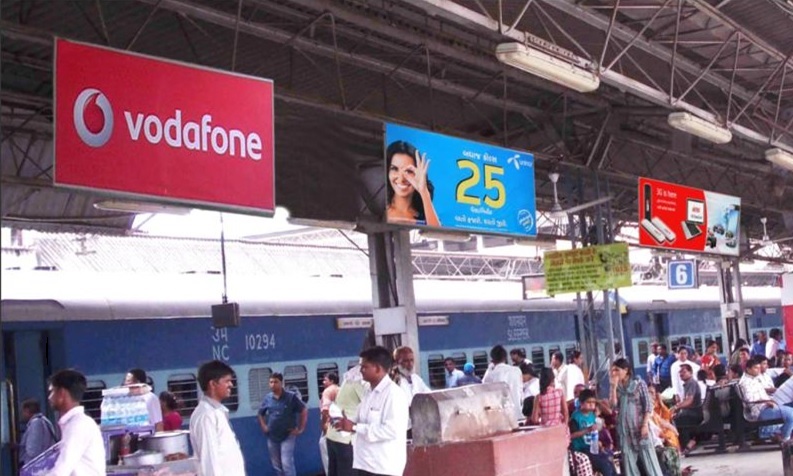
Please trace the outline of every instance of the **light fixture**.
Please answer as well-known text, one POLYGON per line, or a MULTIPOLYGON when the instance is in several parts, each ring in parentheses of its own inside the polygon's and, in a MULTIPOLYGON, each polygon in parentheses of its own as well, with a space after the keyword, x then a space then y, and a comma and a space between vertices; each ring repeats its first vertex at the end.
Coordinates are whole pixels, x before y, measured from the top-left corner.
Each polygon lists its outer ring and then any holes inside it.
POLYGON ((732 139, 732 134, 730 130, 726 128, 709 121, 702 119, 687 112, 673 112, 668 117, 668 121, 669 125, 676 129, 683 131, 718 144, 724 144, 729 143, 732 139))
POLYGON ((291 225, 318 228, 324 228, 351 231, 355 231, 358 223, 340 220, 334 220, 314 219, 294 217, 287 217, 286 222, 291 225))
POLYGON ((420 230, 419 233, 423 238, 439 240, 439 241, 462 242, 467 242, 471 240, 471 235, 467 233, 442 231, 420 230))
POLYGON ((775 149, 770 149, 765 152, 765 156, 768 161, 776 165, 786 169, 793 171, 793 155, 792 155, 784 150, 777 148, 773 148, 775 149))
POLYGON ((155 203, 109 199, 95 202, 93 206, 98 210, 129 213, 150 213, 161 214, 186 215, 191 212, 191 208, 172 206, 155 203))
POLYGON ((496 55, 499 61, 529 73, 580 92, 590 92, 599 88, 600 80, 594 73, 548 54, 520 43, 505 43, 497 46, 496 55))

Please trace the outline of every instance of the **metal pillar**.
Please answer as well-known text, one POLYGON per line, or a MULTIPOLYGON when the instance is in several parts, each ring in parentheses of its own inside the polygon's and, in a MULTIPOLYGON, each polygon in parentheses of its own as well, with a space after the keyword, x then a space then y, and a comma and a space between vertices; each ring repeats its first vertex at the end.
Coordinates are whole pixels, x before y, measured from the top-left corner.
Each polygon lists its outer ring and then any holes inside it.
POLYGON ((732 267, 734 271, 734 278, 733 283, 735 291, 735 297, 738 309, 737 321, 738 327, 738 337, 742 338, 748 342, 751 342, 751 337, 748 331, 748 323, 744 312, 742 294, 742 280, 739 265, 739 258, 732 259, 732 267))
POLYGON ((376 335, 377 344, 393 349, 401 345, 406 345, 412 348, 417 356, 419 355, 418 325, 413 284, 411 255, 409 234, 406 230, 397 232, 373 233, 368 234, 370 272, 372 287, 372 301, 374 309, 390 308, 399 306, 405 308, 405 332, 400 334, 376 335))
MULTIPOLYGON (((608 326, 607 339, 608 337, 608 346, 606 356, 609 367, 614 360, 614 352, 615 346, 612 310, 610 303, 609 293, 609 289, 603 289, 603 300, 608 326)), ((598 244, 606 244, 606 241, 603 226, 602 205, 598 205, 596 209, 596 227, 598 240, 598 244)), ((600 180, 598 174, 595 175, 596 191, 596 197, 600 199, 600 180)), ((607 224, 610 229, 611 225, 610 220, 607 224)))
POLYGON ((724 334, 727 338, 727 348, 721 351, 732 350, 734 343, 738 338, 742 338, 750 342, 746 317, 745 317, 743 309, 741 285, 741 278, 738 259, 720 262, 718 275, 719 281, 722 310, 722 323, 724 334))

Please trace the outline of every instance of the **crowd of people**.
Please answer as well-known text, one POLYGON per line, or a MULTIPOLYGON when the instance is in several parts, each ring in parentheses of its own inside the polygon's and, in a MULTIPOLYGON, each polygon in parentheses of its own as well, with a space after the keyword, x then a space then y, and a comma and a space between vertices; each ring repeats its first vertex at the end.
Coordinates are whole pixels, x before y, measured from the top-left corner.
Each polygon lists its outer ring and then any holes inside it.
MULTIPOLYGON (((733 385, 742 400, 745 420, 770 423, 758 435, 786 445, 790 440, 793 423, 793 355, 787 352, 778 328, 768 334, 758 332, 752 346, 739 340, 728 358, 721 357, 718 343, 710 340, 701 356, 682 339, 671 354, 665 344, 654 344, 646 362, 647 380, 634 375, 632 363, 621 357, 610 364, 608 398, 598 399, 595 386, 589 383, 580 352, 574 351, 568 363, 560 352, 553 353, 550 367, 535 367, 521 348, 508 351, 500 344, 491 348, 488 368, 480 380, 472 363, 465 363, 460 370, 451 358, 444 362, 446 388, 501 382, 507 384, 516 421, 529 425, 564 426, 568 435, 570 463, 574 475, 615 475, 619 466, 621 475, 675 476, 689 474, 692 468, 683 466, 680 460, 711 436, 698 431, 708 389, 733 385)), ((415 355, 410 347, 399 347, 392 352, 378 345, 361 352, 359 364, 348 370, 341 379, 334 371, 324 375, 320 407, 321 438, 318 445, 327 476, 402 476, 407 462, 407 444, 411 429, 409 407, 414 395, 432 391, 414 369, 415 355)), ((20 445, 20 460, 27 463, 60 439, 61 449, 52 475, 105 475, 105 448, 99 428, 80 404, 86 388, 86 377, 74 370, 63 370, 50 377, 49 403, 60 416, 56 427, 44 416, 37 401, 26 399, 21 408, 27 427, 20 445)), ((245 475, 244 459, 223 402, 232 395, 234 370, 225 363, 217 360, 205 363, 198 369, 198 382, 203 394, 189 421, 191 444, 204 476, 245 475)), ((270 374, 269 390, 257 413, 274 472, 280 476, 295 476, 294 447, 308 423, 308 410, 297 392, 284 387, 282 374, 270 374)), ((146 398, 152 426, 166 431, 183 427, 176 399, 166 391, 159 396, 146 398)), ((135 385, 146 381, 145 371, 131 369, 123 384, 135 385)))

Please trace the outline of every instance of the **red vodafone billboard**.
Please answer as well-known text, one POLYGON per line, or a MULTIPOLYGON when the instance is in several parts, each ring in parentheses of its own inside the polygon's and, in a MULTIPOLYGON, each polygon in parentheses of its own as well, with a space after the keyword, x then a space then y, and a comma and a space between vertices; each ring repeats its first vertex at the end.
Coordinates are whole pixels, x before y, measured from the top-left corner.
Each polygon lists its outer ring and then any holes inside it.
POLYGON ((740 198, 683 186, 646 178, 639 178, 639 237, 640 245, 684 251, 709 253, 738 256, 739 252, 740 209, 740 198))
POLYGON ((274 212, 274 146, 273 83, 267 80, 152 58, 59 39, 56 43, 55 78, 55 182, 58 186, 98 190, 157 201, 267 215, 274 212))

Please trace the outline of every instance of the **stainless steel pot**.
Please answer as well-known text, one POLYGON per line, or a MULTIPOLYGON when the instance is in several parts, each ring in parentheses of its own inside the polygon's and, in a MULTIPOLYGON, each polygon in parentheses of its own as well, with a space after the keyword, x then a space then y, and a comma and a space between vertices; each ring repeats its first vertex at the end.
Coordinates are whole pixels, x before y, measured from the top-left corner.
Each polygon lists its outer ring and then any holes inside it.
POLYGON ((165 432, 159 432, 146 437, 139 442, 139 446, 144 449, 150 451, 156 451, 162 453, 165 457, 179 453, 189 456, 189 431, 180 430, 165 432))
POLYGON ((123 457, 124 466, 145 466, 162 464, 165 460, 163 454, 155 451, 145 451, 141 450, 123 457))

